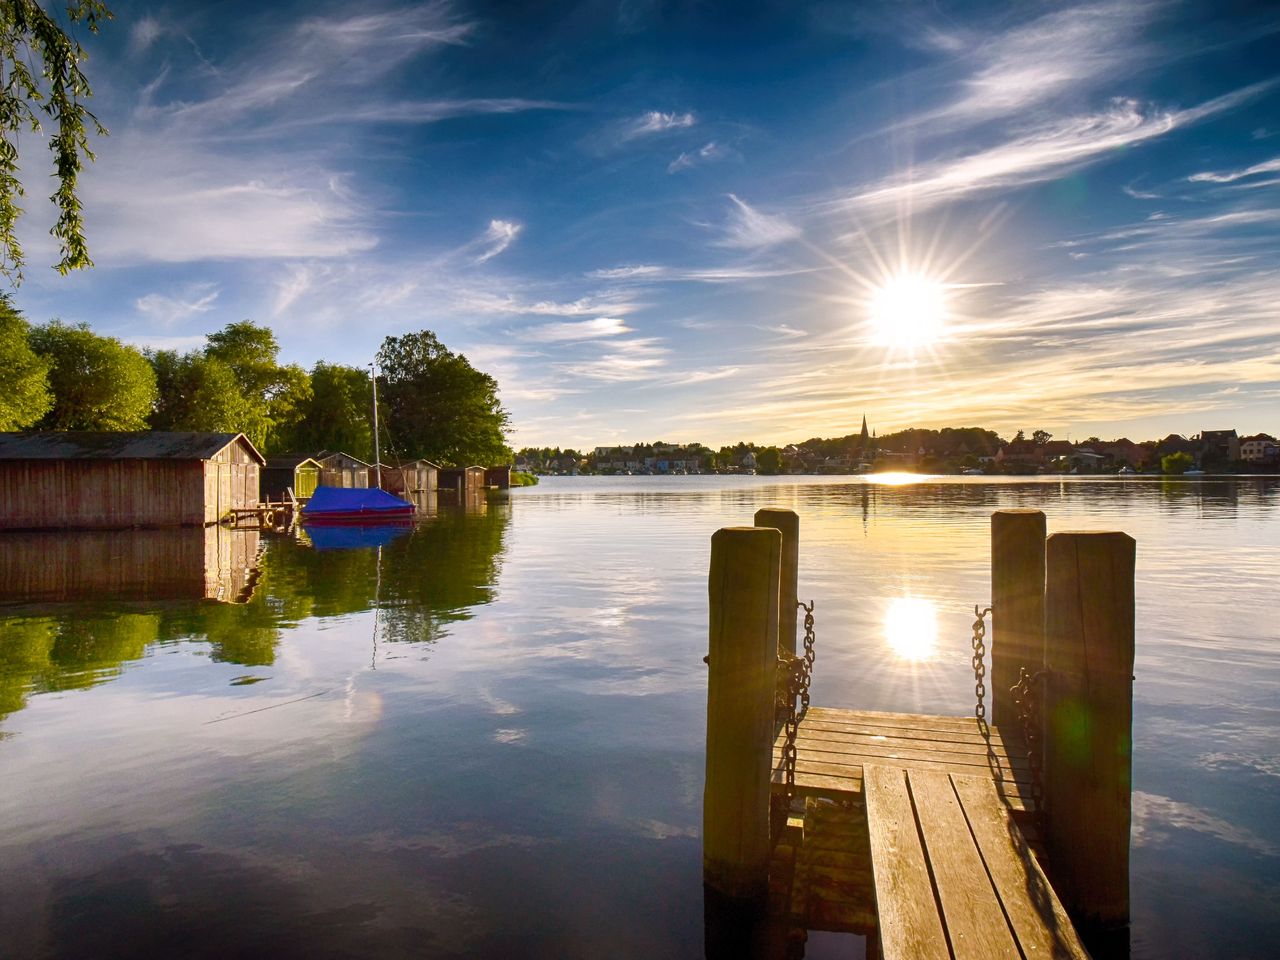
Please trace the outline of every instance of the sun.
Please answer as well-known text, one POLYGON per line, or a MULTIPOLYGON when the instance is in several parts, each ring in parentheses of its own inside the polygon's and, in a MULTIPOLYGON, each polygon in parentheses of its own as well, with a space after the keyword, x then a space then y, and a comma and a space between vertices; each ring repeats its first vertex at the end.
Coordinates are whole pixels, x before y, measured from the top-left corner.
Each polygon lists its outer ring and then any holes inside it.
POLYGON ((944 286, 938 282, 917 274, 903 273, 889 279, 875 290, 871 296, 869 316, 875 341, 887 346, 911 350, 928 347, 942 339, 945 333, 946 301, 944 286))
POLYGON ((885 638, 889 646, 899 658, 911 661, 930 660, 936 647, 938 636, 936 605, 928 599, 908 596, 894 598, 887 608, 884 621, 885 638))

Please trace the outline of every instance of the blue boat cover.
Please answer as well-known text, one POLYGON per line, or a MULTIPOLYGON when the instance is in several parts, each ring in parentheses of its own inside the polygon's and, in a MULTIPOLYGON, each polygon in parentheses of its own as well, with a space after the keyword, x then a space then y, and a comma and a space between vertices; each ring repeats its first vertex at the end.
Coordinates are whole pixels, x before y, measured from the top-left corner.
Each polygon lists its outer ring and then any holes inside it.
POLYGON ((385 523, 378 525, 313 525, 305 528, 314 550, 334 550, 372 548, 387 545, 397 538, 407 535, 412 529, 412 521, 402 523, 385 523))
POLYGON ((412 504, 383 490, 375 488, 345 488, 318 486, 302 510, 302 517, 319 517, 329 514, 341 514, 360 513, 376 515, 384 511, 403 511, 412 504))

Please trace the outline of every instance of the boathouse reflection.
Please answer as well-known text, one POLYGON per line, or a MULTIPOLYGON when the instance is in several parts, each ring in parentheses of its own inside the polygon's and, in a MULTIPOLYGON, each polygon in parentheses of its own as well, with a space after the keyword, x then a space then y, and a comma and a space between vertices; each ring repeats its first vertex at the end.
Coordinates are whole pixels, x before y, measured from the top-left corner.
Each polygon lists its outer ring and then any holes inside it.
POLYGON ((260 666, 273 664, 281 633, 308 619, 354 615, 377 608, 379 640, 430 645, 446 635, 448 624, 472 617, 471 608, 493 599, 511 509, 509 503, 478 500, 459 508, 445 509, 382 545, 317 550, 304 533, 274 534, 221 528, 79 533, 6 534, 0 537, 0 718, 21 709, 31 694, 91 687, 119 676, 129 662, 142 658, 153 645, 183 641, 207 642, 211 661, 260 666))

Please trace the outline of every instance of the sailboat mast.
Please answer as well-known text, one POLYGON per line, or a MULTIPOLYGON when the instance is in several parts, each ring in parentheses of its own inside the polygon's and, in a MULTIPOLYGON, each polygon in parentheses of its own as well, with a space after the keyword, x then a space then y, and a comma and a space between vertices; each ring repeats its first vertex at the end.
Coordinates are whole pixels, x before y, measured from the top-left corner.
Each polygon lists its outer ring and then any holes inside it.
POLYGON ((373 415, 372 419, 375 460, 375 466, 376 488, 381 489, 381 464, 379 438, 376 373, 376 364, 370 363, 373 403, 373 415))

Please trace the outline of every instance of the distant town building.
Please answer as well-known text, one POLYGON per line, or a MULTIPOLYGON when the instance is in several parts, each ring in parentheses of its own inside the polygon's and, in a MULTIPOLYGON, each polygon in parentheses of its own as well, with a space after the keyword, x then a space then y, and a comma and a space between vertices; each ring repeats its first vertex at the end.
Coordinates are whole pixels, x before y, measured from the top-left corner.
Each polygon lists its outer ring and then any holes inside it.
POLYGON ((1239 446, 1240 452, 1240 459, 1249 462, 1268 462, 1280 459, 1280 447, 1275 438, 1265 434, 1257 434, 1240 440, 1239 446))

